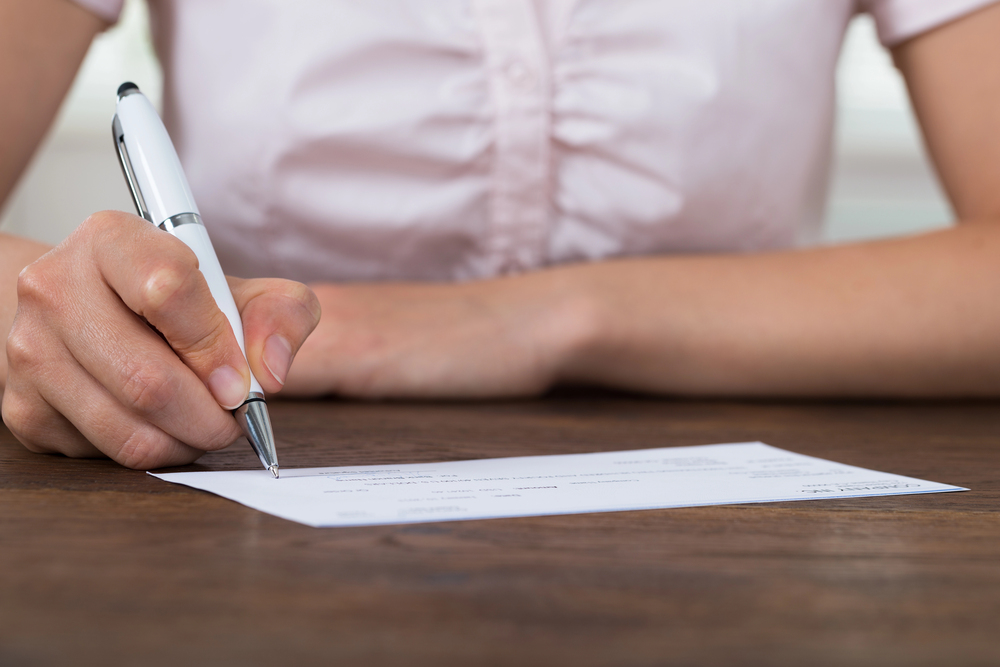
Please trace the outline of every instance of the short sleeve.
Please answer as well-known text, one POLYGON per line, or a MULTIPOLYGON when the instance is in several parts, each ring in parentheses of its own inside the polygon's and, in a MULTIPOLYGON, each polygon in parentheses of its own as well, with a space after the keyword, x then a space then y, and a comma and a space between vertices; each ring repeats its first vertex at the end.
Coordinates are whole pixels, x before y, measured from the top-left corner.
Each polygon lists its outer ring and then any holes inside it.
POLYGON ((998 0, 861 0, 861 8, 871 13, 875 20, 880 41, 888 48, 917 35, 989 5, 994 4, 998 0))
POLYGON ((103 19, 111 23, 117 22, 122 10, 124 0, 71 0, 76 4, 93 13, 103 19))

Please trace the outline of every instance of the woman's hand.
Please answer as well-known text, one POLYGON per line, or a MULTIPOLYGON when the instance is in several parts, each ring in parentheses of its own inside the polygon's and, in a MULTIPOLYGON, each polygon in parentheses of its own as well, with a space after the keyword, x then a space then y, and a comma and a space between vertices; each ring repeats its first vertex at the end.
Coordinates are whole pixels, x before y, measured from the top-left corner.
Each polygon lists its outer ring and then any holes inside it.
POLYGON ((518 277, 462 284, 313 285, 323 309, 323 320, 302 348, 291 371, 284 393, 292 395, 337 394, 356 397, 472 398, 539 394, 558 380, 562 364, 586 341, 592 324, 586 302, 572 295, 565 271, 553 270, 518 277))
MULTIPOLYGON (((248 394, 250 371, 226 318, 216 306, 193 252, 177 239, 133 215, 105 211, 90 217, 63 243, 24 269, 18 279, 18 310, 7 343, 8 371, 2 406, 3 419, 14 435, 32 451, 55 452, 78 457, 104 454, 129 467, 145 469, 192 462, 204 452, 226 447, 241 433, 229 410, 241 404, 248 394)), ((242 316, 250 366, 266 392, 280 390, 290 359, 319 320, 319 304, 306 286, 282 279, 231 281, 242 316)))

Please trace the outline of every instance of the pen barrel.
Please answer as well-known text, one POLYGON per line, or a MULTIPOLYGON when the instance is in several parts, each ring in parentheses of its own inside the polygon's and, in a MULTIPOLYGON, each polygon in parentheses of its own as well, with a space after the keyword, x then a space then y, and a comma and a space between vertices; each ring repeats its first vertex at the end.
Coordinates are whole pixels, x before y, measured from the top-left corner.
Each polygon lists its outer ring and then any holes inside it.
MULTIPOLYGON (((222 267, 219 262, 206 229, 202 224, 185 224, 174 227, 171 233, 185 243, 197 256, 200 269, 206 280, 216 303, 228 320, 239 345, 244 354, 246 349, 241 317, 222 267)), ((263 389, 251 372, 251 381, 250 392, 258 392, 263 394, 263 389)))
POLYGON ((184 213, 200 214, 171 139, 156 110, 145 96, 137 92, 119 99, 116 111, 133 174, 153 224, 158 226, 173 216, 184 213))
MULTIPOLYGON (((153 105, 136 88, 119 97, 114 124, 116 144, 123 143, 124 149, 118 151, 126 177, 133 191, 139 213, 155 225, 179 238, 195 253, 214 300, 227 319, 244 356, 246 351, 242 321, 227 281, 207 232, 203 224, 181 164, 169 135, 153 105)), ((264 395, 260 385, 251 372, 250 392, 264 395)))

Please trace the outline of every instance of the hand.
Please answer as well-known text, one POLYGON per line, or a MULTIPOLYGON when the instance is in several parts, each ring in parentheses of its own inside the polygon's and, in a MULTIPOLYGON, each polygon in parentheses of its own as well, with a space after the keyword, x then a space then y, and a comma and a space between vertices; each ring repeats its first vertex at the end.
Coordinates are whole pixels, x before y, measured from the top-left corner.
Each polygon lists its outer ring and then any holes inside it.
POLYGON ((358 397, 466 398, 533 395, 545 391, 559 378, 561 367, 577 347, 585 343, 590 323, 585 300, 575 297, 564 269, 511 278, 463 284, 312 285, 325 313, 315 333, 303 345, 284 391, 293 395, 337 394, 358 397))
MULTIPOLYGON (((193 252, 177 239, 133 215, 105 211, 90 217, 65 242, 27 267, 18 278, 18 311, 7 342, 8 374, 2 409, 3 419, 15 436, 30 450, 78 457, 106 455, 128 467, 146 469, 192 462, 204 452, 226 447, 242 434, 229 410, 241 404, 248 394, 250 372, 226 318, 216 306, 193 252)), ((231 281, 242 316, 250 366, 266 392, 279 391, 293 355, 319 320, 319 305, 306 286, 281 279, 231 281)))

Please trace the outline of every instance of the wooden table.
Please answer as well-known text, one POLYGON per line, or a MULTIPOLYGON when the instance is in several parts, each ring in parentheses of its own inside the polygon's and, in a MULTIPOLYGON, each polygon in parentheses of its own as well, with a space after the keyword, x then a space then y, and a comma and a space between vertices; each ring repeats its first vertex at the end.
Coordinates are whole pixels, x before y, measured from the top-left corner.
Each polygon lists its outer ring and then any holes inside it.
MULTIPOLYGON (((1000 405, 994 403, 796 404, 664 401, 624 396, 565 394, 538 401, 476 404, 274 403, 271 409, 283 467, 413 462, 670 446, 753 440, 850 464, 970 487, 969 493, 716 507, 346 529, 314 529, 265 515, 209 494, 172 485, 104 461, 75 461, 27 453, 0 427, 0 665, 164 664, 407 665, 998 665, 1000 652, 1000 405)), ((199 465, 206 469, 255 467, 256 461, 244 442, 229 450, 204 456, 199 465)))

